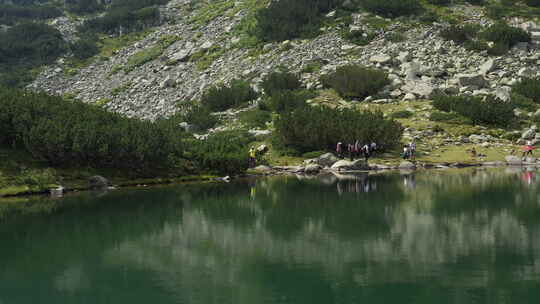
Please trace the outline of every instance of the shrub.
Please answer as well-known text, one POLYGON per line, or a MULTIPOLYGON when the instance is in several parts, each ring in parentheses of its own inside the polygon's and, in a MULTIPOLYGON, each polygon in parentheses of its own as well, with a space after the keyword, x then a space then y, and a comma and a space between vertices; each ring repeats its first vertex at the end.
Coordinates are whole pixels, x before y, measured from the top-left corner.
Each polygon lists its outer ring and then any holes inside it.
POLYGON ((104 7, 101 3, 100 1, 94 0, 68 0, 70 1, 65 1, 67 4, 67 10, 74 13, 79 14, 89 14, 93 13, 98 12, 104 9, 104 7))
POLYGON ((356 65, 347 65, 339 68, 333 73, 322 76, 321 81, 326 87, 330 87, 334 89, 344 98, 363 98, 375 94, 390 82, 386 73, 382 71, 371 69, 356 65))
POLYGON ((540 7, 540 0, 524 0, 525 4, 532 7, 540 7))
POLYGON ((213 111, 223 111, 236 106, 242 105, 248 101, 256 99, 258 95, 251 87, 248 82, 240 80, 233 80, 229 86, 221 85, 212 87, 205 92, 202 97, 201 100, 202 105, 213 111))
POLYGON ((55 7, 50 5, 36 5, 32 3, 29 5, 21 5, 17 4, 13 5, 0 4, 0 24, 14 25, 22 21, 30 21, 43 20, 57 17, 62 15, 62 11, 55 7))
POLYGON ((515 106, 514 104, 500 101, 490 97, 483 100, 479 97, 459 96, 438 95, 434 97, 433 105, 437 109, 446 112, 455 112, 469 118, 475 124, 482 124, 495 125, 503 127, 507 127, 515 122, 514 110, 515 106))
POLYGON ((70 44, 70 48, 73 53, 74 57, 81 59, 86 59, 91 57, 99 53, 99 48, 96 43, 97 37, 95 36, 88 37, 82 38, 70 44))
POLYGON ((471 120, 461 115, 454 112, 442 112, 436 111, 431 113, 429 118, 431 121, 440 122, 444 122, 460 124, 471 124, 472 122, 471 120))
POLYGON ((443 39, 453 41, 459 44, 463 44, 476 38, 480 30, 479 26, 470 24, 466 25, 458 26, 457 25, 453 25, 442 30, 440 34, 443 39))
POLYGON ((362 142, 368 142, 375 141, 380 147, 389 148, 396 146, 400 141, 403 129, 399 123, 393 120, 384 119, 382 112, 360 112, 348 109, 333 109, 326 107, 308 107, 300 107, 291 112, 282 114, 275 122, 276 134, 277 140, 286 146, 294 148, 303 153, 318 150, 328 150, 333 149, 337 141, 352 142, 358 140, 362 142))
POLYGON ((0 130, 0 144, 25 149, 36 158, 57 166, 85 166, 127 169, 143 174, 149 172, 163 171, 167 172, 176 166, 176 161, 183 156, 183 136, 174 120, 161 120, 153 122, 129 118, 107 111, 102 108, 41 93, 34 93, 12 89, 0 89, 0 130))
POLYGON ((398 111, 391 114, 390 117, 396 119, 400 119, 409 118, 413 116, 415 114, 410 111, 406 110, 401 110, 403 111, 398 111))
POLYGON ((48 25, 35 23, 22 23, 8 29, 4 32, 0 31, 0 85, 15 86, 21 86, 31 80, 32 76, 29 71, 36 67, 53 62, 66 51, 66 44, 60 32, 48 25))
POLYGON ((289 90, 296 90, 301 87, 301 83, 299 77, 295 74, 287 72, 273 72, 268 75, 263 79, 262 86, 264 90, 267 95, 271 96, 282 91, 289 90))
POLYGON ((485 30, 482 34, 483 38, 489 41, 493 41, 493 42, 511 47, 520 42, 529 42, 531 39, 530 34, 522 29, 510 26, 502 21, 491 26, 485 30))
POLYGON ((293 38, 314 36, 318 33, 322 14, 329 11, 337 6, 340 0, 289 0, 287 1, 271 1, 269 6, 258 11, 256 15, 256 26, 253 31, 254 35, 263 41, 282 41, 293 38))
POLYGON ((194 105, 186 111, 183 115, 183 120, 190 124, 194 126, 197 131, 204 131, 214 127, 218 123, 218 119, 216 116, 212 115, 210 110, 206 107, 199 105, 194 105))
POLYGON ((445 6, 450 4, 451 2, 451 0, 427 0, 427 2, 431 4, 445 6))
POLYGON ((115 0, 112 4, 102 16, 91 19, 85 21, 79 29, 79 32, 88 32, 113 34, 137 31, 159 24, 161 20, 159 9, 154 6, 165 4, 170 0, 115 0))
POLYGON ((383 0, 385 1, 377 0, 362 0, 362 5, 365 9, 373 13, 381 15, 387 17, 395 17, 411 15, 418 13, 422 8, 420 1, 416 0, 383 0))
POLYGON ((347 29, 341 31, 341 37, 346 40, 350 41, 352 43, 363 46, 369 44, 376 36, 376 34, 371 32, 365 32, 361 30, 355 30, 351 31, 347 29))
POLYGON ((266 123, 270 121, 272 118, 271 112, 258 109, 246 111, 240 113, 239 118, 240 122, 244 124, 248 128, 259 128, 263 129, 266 128, 266 123))
POLYGON ((521 95, 530 99, 536 103, 540 103, 540 78, 523 78, 513 86, 512 91, 513 93, 521 95))
POLYGON ((227 131, 211 134, 207 139, 200 141, 193 141, 189 146, 189 151, 190 155, 201 167, 205 171, 216 174, 236 174, 245 171, 248 167, 248 145, 255 139, 249 133, 242 131, 227 131))
POLYGON ((269 110, 280 113, 290 112, 297 108, 301 107, 306 106, 306 101, 311 98, 315 97, 315 94, 310 91, 305 90, 301 91, 282 91, 273 95, 265 102, 269 110))

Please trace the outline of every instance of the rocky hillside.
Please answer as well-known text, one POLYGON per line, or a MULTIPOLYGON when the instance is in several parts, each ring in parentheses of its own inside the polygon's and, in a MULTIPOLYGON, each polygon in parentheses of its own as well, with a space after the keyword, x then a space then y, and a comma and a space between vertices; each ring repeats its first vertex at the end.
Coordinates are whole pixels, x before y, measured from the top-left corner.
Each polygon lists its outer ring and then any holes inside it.
MULTIPOLYGON (((251 14, 259 1, 248 0, 228 1, 213 1, 196 5, 191 0, 173 0, 160 8, 166 21, 163 25, 148 31, 147 35, 132 44, 117 50, 109 57, 97 56, 89 65, 73 68, 68 58, 61 58, 55 64, 45 67, 30 87, 56 94, 75 96, 88 103, 98 103, 111 110, 133 116, 151 119, 170 115, 178 110, 178 105, 196 100, 206 88, 220 82, 226 83, 234 78, 248 79, 257 90, 264 75, 284 65, 294 72, 301 72, 302 81, 307 88, 321 88, 320 76, 334 70, 339 66, 355 63, 386 70, 393 82, 375 96, 370 96, 365 100, 374 103, 398 102, 404 100, 426 99, 436 90, 454 94, 486 95, 492 94, 503 100, 510 99, 510 86, 523 76, 532 77, 540 73, 540 56, 535 39, 540 39, 540 31, 532 19, 512 18, 507 21, 532 33, 533 43, 518 43, 505 55, 493 56, 484 51, 469 50, 454 42, 441 38, 441 31, 450 26, 444 20, 426 24, 404 18, 392 20, 361 11, 352 14, 352 22, 345 23, 333 12, 328 13, 321 34, 315 38, 269 43, 257 48, 243 47, 242 34, 238 29, 242 20, 251 14), (342 37, 343 27, 351 31, 369 32, 373 39, 366 45, 356 45, 342 37)), ((486 27, 495 22, 487 17, 484 7, 462 4, 445 8, 444 13, 465 24, 476 24, 486 27)), ((50 22, 69 38, 78 20, 61 17, 50 22)))

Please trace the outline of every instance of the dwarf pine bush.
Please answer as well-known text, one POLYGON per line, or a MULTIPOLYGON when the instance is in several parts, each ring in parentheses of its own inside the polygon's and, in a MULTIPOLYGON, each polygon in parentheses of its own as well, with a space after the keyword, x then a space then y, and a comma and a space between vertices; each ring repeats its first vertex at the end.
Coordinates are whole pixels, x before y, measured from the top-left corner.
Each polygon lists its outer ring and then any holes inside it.
POLYGON ((385 86, 389 84, 390 82, 386 73, 380 70, 372 69, 357 65, 347 65, 338 68, 333 73, 320 77, 323 85, 334 89, 344 98, 363 98, 377 93, 385 86))
POLYGON ((382 113, 378 112, 363 112, 347 109, 333 109, 322 106, 315 107, 309 106, 304 107, 300 107, 291 112, 284 113, 275 121, 276 135, 278 141, 285 146, 293 148, 303 153, 312 151, 327 150, 333 149, 338 141, 351 142, 358 140, 362 142, 375 142, 380 146, 387 148, 395 147, 399 142, 401 138, 403 129, 400 123, 393 120, 384 118, 382 113))

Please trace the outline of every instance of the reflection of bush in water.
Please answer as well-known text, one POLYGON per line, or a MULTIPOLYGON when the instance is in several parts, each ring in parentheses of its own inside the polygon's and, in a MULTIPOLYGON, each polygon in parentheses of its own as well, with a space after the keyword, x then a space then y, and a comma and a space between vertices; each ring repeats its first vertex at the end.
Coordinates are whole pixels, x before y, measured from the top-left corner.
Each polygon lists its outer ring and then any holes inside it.
POLYGON ((433 211, 436 216, 457 216, 466 214, 470 214, 480 211, 484 211, 491 217, 498 215, 505 211, 513 213, 517 218, 525 222, 538 219, 540 215, 540 207, 536 203, 540 188, 527 188, 522 184, 515 181, 521 179, 521 171, 514 173, 475 171, 465 171, 462 173, 458 173, 450 175, 446 174, 439 176, 433 175, 429 177, 433 201, 433 211))
POLYGON ((256 187, 256 198, 254 202, 262 213, 267 229, 273 233, 282 237, 291 238, 309 223, 321 223, 328 231, 337 233, 341 236, 350 237, 378 237, 389 232, 392 218, 388 210, 403 199, 403 192, 399 185, 401 179, 391 176, 362 177, 357 181, 336 181, 332 184, 324 184, 316 180, 306 181, 301 181, 294 178, 279 178, 262 181, 260 185, 256 187), (337 183, 352 189, 365 182, 376 183, 384 185, 381 191, 366 193, 345 192, 340 196, 337 190, 337 183))

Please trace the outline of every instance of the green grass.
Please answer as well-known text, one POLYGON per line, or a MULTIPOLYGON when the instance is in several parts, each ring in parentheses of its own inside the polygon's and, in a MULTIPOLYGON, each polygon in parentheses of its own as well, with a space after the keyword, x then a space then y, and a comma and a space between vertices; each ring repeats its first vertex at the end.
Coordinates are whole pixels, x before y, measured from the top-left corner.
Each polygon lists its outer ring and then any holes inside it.
POLYGON ((157 44, 151 47, 138 52, 130 57, 123 70, 127 73, 146 63, 154 60, 161 56, 166 49, 172 44, 181 38, 177 36, 171 36, 167 35, 160 38, 157 44))
POLYGON ((217 45, 213 45, 210 49, 206 50, 200 50, 196 53, 192 54, 189 60, 191 62, 195 62, 198 69, 202 71, 208 69, 212 65, 215 60, 227 52, 222 48, 217 45))
POLYGON ((230 9, 234 7, 236 1, 224 0, 220 0, 211 3, 201 8, 197 15, 193 17, 190 21, 198 26, 203 26, 209 23, 218 17, 223 15, 230 9))

